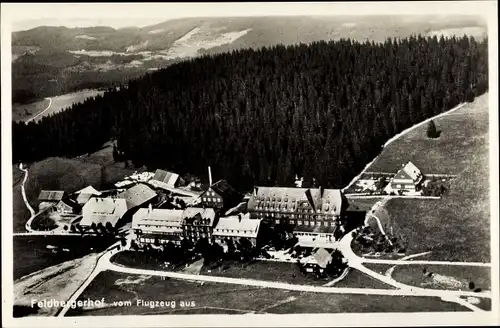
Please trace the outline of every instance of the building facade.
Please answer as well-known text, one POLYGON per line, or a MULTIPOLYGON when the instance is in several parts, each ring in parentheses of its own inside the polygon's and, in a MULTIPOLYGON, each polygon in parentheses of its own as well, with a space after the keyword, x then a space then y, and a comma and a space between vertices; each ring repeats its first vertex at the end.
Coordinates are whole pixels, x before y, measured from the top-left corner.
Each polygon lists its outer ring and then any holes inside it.
POLYGON ((125 200, 123 199, 109 197, 107 198, 95 197, 90 199, 84 206, 82 211, 83 215, 80 225, 86 227, 90 227, 94 222, 97 226, 100 223, 105 226, 109 222, 114 227, 116 227, 127 211, 127 205, 125 200))
POLYGON ((258 241, 260 229, 260 220, 254 220, 250 219, 249 214, 244 215, 239 215, 219 218, 218 222, 213 231, 214 241, 222 245, 227 244, 229 240, 236 244, 241 242, 241 238, 245 238, 251 243, 252 247, 256 246, 258 241))
POLYGON ((159 209, 154 209, 150 208, 141 208, 132 216, 132 228, 136 235, 136 240, 141 244, 157 244, 159 245, 171 242, 175 244, 179 244, 183 238, 182 219, 183 210, 159 209))
POLYGON ((216 218, 217 216, 215 210, 211 208, 190 207, 185 209, 182 214, 182 221, 183 237, 191 242, 196 243, 199 239, 203 238, 207 238, 211 243, 212 238, 213 229, 216 223, 216 218))
POLYGON ((409 162, 401 168, 392 179, 390 183, 390 187, 394 190, 397 190, 414 192, 419 185, 423 181, 423 176, 421 172, 412 162, 409 162))
POLYGON ((223 211, 235 206, 243 199, 243 196, 239 193, 233 188, 224 180, 220 180, 209 187, 200 197, 202 206, 206 208, 213 208, 217 211, 223 211))
POLYGON ((266 220, 275 224, 288 224, 302 226, 315 226, 332 227, 336 225, 336 219, 340 218, 348 204, 346 199, 340 190, 334 189, 310 188, 259 187, 255 187, 252 195, 248 203, 248 209, 252 219, 261 219, 266 220))

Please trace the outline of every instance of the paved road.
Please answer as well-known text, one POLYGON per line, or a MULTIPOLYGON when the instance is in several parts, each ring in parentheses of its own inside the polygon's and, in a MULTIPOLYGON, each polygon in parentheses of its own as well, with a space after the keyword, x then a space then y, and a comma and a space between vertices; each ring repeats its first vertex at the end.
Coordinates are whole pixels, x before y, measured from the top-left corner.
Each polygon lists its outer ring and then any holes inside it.
POLYGON ((44 113, 51 107, 52 103, 52 98, 48 97, 49 98, 44 98, 49 100, 49 103, 47 107, 43 110, 33 117, 27 120, 26 123, 28 123, 33 120, 34 120, 38 117, 44 113))

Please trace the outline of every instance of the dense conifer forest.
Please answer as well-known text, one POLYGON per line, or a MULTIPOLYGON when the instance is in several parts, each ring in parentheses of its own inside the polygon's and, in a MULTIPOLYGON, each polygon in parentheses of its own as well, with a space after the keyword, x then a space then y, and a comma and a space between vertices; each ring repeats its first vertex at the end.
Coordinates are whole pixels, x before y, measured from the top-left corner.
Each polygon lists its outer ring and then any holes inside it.
POLYGON ((488 41, 465 36, 448 38, 413 36, 405 39, 389 39, 383 43, 355 42, 346 39, 335 41, 234 51, 230 53, 189 60, 131 81, 120 90, 109 90, 103 95, 46 118, 37 123, 13 123, 13 161, 30 162, 50 156, 75 156, 99 149, 104 142, 115 138, 118 151, 139 166, 145 164, 151 169, 159 167, 182 173, 193 173, 205 178, 208 164, 212 166, 214 178, 225 178, 237 188, 244 189, 254 184, 291 185, 296 174, 303 175, 305 185, 311 185, 314 177, 317 184, 326 187, 342 187, 379 153, 384 142, 397 133, 426 118, 444 111, 485 92, 488 87, 488 41))

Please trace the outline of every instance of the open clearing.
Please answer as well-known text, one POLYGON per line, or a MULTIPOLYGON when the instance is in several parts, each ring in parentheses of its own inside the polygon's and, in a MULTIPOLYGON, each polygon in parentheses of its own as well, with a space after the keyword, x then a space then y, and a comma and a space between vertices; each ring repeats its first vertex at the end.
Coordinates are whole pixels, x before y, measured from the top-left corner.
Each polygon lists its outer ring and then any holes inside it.
POLYGON ((198 313, 292 313, 390 312, 449 311, 467 311, 469 310, 454 303, 449 303, 430 297, 409 297, 354 295, 335 295, 315 293, 290 291, 275 289, 238 286, 222 284, 189 282, 170 279, 163 280, 159 277, 130 275, 106 271, 99 274, 96 278, 80 296, 80 300, 105 298, 105 302, 108 306, 101 308, 69 309, 67 316, 93 315, 97 316, 108 315, 180 314, 198 313), (175 301, 175 306, 149 308, 151 307, 137 305, 137 299, 165 301, 175 301), (194 302, 193 310, 178 312, 181 308, 180 301, 189 302, 194 302), (131 300, 131 306, 113 306, 112 301, 126 301, 131 300))
POLYGON ((474 163, 474 158, 479 155, 478 148, 483 148, 488 141, 489 117, 488 92, 453 113, 441 117, 434 121, 438 130, 442 131, 439 139, 431 139, 426 136, 427 123, 409 132, 386 147, 374 162, 367 170, 367 172, 384 172, 395 173, 404 164, 411 160, 424 174, 458 174, 474 163))
MULTIPOLYGON (((410 160, 425 173, 427 172, 457 174, 457 178, 451 182, 449 193, 439 200, 409 199, 390 199, 385 206, 395 230, 403 236, 407 244, 407 254, 431 251, 430 259, 437 260, 490 262, 490 221, 488 131, 488 94, 485 94, 453 113, 442 117, 436 122, 442 133, 438 140, 429 140, 426 136, 426 125, 417 128, 388 146, 368 171, 394 171, 402 163, 410 160)), ((392 223, 381 218, 383 225, 392 223)))
POLYGON ((473 282, 475 287, 484 290, 491 290, 491 269, 486 267, 447 266, 445 265, 405 265, 403 266, 397 266, 393 272, 392 277, 399 282, 410 285, 426 288, 460 290, 469 290, 469 282, 473 282), (432 272, 432 277, 426 277, 423 273, 424 267, 427 272, 432 272))
MULTIPOLYGON (((48 110, 47 110, 42 114, 36 117, 35 121, 38 121, 44 117, 56 113, 69 107, 77 103, 83 102, 85 99, 97 96, 98 95, 102 95, 104 91, 92 90, 83 90, 78 92, 70 93, 54 97, 51 96, 52 102, 48 110)), ((38 114, 40 112, 35 112, 30 118, 38 114)), ((45 109, 46 107, 41 108, 45 109)))
POLYGON ((334 285, 334 287, 343 287, 366 288, 390 289, 394 289, 394 287, 390 285, 386 284, 367 275, 362 272, 355 269, 350 269, 346 277, 334 285))
POLYGON ((24 121, 36 115, 40 112, 47 108, 49 104, 49 99, 43 99, 27 104, 20 104, 16 103, 12 105, 12 121, 24 121))

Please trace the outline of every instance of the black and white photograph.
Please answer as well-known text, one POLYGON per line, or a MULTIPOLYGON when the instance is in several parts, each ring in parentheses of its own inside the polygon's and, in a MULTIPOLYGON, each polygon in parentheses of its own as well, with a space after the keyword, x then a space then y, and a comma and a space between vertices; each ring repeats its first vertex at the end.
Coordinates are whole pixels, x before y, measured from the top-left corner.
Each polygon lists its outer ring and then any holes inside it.
POLYGON ((86 325, 122 327, 205 326, 410 326, 422 324, 499 325, 498 226, 498 43, 497 2, 489 1, 408 2, 228 3, 75 3, 2 4, 2 308, 5 327, 86 325))

